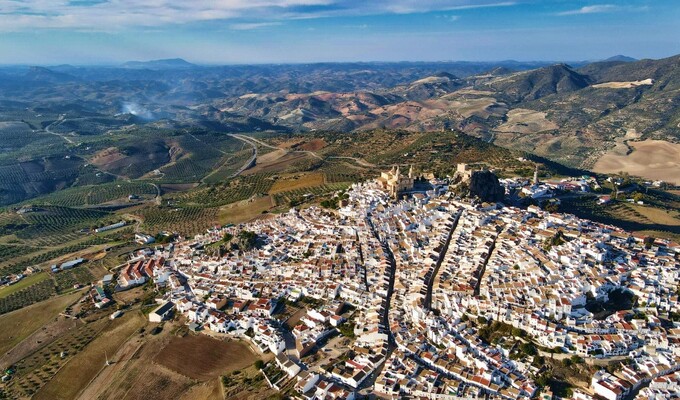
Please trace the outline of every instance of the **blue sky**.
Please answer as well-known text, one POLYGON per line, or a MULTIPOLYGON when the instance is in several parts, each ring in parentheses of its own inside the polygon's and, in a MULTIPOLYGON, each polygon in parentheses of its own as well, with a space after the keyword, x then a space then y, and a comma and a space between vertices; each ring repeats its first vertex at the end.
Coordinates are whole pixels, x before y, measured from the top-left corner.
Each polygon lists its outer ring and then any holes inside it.
POLYGON ((114 64, 123 61, 181 57, 196 63, 265 63, 343 61, 526 60, 570 61, 599 59, 619 54, 640 58, 660 58, 680 53, 680 0, 668 0, 393 0, 0 0, 0 64, 114 64))

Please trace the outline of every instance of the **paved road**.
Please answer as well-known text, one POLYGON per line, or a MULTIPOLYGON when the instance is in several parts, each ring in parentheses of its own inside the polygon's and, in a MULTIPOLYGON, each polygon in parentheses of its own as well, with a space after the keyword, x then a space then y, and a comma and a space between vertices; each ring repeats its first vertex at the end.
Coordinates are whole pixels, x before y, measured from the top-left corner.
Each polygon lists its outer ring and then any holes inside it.
POLYGON ((253 150, 253 154, 240 169, 230 176, 231 179, 239 175, 247 169, 253 166, 257 158, 258 153, 257 146, 254 140, 245 136, 241 135, 233 134, 229 134, 229 136, 242 141, 250 145, 253 150))
POLYGON ((460 209, 455 216, 450 229, 437 259, 434 270, 429 279, 427 285, 427 290, 423 305, 426 310, 430 310, 431 306, 433 286, 437 275, 445 257, 451 242, 452 236, 458 225, 461 216, 463 212, 463 209, 460 209))
POLYGON ((63 139, 70 144, 74 144, 73 140, 66 136, 52 131, 49 129, 63 122, 68 121, 62 117, 61 116, 58 120, 47 126, 44 130, 47 133, 61 137, 63 139))

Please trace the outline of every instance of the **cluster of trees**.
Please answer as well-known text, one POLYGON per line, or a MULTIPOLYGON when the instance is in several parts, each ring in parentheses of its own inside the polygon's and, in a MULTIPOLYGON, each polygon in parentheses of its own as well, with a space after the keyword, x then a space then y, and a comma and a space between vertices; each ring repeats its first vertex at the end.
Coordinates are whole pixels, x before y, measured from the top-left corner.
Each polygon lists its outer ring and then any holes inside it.
POLYGON ((238 233, 238 243, 239 247, 243 250, 251 250, 257 246, 258 236, 255 232, 245 230, 238 233))
POLYGON ((349 198, 349 195, 345 192, 344 191, 334 195, 332 198, 323 200, 319 203, 322 207, 331 209, 335 209, 339 208, 339 204, 340 200, 345 200, 349 198))
POLYGON ((547 251, 551 249, 554 246, 558 246, 565 243, 566 241, 563 231, 560 230, 552 237, 545 240, 543 244, 543 248, 547 251))

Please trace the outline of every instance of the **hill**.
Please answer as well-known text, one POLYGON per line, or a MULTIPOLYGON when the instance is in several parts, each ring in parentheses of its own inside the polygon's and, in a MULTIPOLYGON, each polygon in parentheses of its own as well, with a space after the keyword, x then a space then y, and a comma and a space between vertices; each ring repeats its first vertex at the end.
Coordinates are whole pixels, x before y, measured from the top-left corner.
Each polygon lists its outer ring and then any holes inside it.
POLYGON ((632 62, 637 61, 637 59, 623 55, 617 55, 608 58, 602 61, 609 62, 615 61, 620 62, 632 62))
POLYGON ((139 69, 150 69, 154 70, 171 69, 182 69, 193 68, 197 65, 188 62, 180 58, 175 58, 173 59, 165 59, 145 61, 129 61, 121 65, 122 68, 139 69))
MULTIPOLYGON (((506 62, 490 63, 444 62, 438 63, 327 63, 300 65, 215 66, 197 67, 181 59, 129 62, 118 68, 58 66, 52 69, 17 67, 0 68, 1 81, 2 122, 23 124, 40 137, 55 139, 60 147, 70 147, 87 137, 137 132, 146 128, 165 130, 200 129, 231 132, 277 131, 282 133, 316 131, 358 132, 379 129, 402 129, 413 132, 429 132, 455 129, 508 148, 529 151, 574 167, 590 168, 605 154, 623 155, 634 150, 627 142, 650 139, 678 143, 680 118, 677 93, 680 88, 680 55, 660 60, 631 61, 621 57, 583 65, 506 62), (130 114, 131 105, 136 105, 136 117, 130 114)), ((156 155, 143 156, 136 154, 129 160, 144 160, 147 165, 157 168, 172 160, 168 153, 175 146, 168 140, 143 136, 149 145, 138 143, 129 148, 136 153, 147 151, 156 155)), ((10 153, 33 161, 45 149, 24 146, 21 154, 10 153)), ((123 173, 116 167, 106 172, 128 177, 142 175, 123 173)))

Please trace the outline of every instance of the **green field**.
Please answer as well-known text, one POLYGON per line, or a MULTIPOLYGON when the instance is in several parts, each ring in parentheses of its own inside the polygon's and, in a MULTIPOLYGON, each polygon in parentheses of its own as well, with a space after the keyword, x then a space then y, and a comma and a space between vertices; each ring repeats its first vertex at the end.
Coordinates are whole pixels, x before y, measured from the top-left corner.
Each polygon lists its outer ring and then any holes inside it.
POLYGON ((0 289, 0 299, 3 299, 15 293, 28 287, 41 282, 49 278, 48 274, 44 272, 40 272, 28 276, 17 283, 13 285, 4 287, 0 289))

